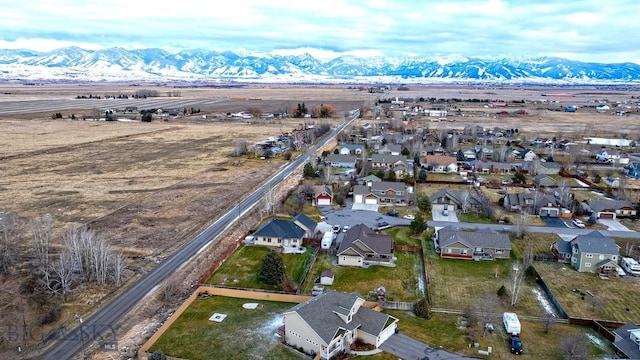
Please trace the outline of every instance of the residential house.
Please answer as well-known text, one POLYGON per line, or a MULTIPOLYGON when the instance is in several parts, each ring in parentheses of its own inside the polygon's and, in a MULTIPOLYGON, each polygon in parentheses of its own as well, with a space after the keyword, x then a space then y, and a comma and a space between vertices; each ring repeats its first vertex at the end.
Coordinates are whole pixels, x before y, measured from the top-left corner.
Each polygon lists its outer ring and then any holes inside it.
POLYGON ((440 204, 447 205, 449 210, 453 205, 453 211, 472 212, 480 212, 483 208, 481 201, 473 194, 467 191, 458 191, 443 189, 428 197, 432 205, 438 205, 440 204))
POLYGON ((448 226, 439 230, 437 234, 437 243, 440 249, 440 255, 444 258, 469 259, 510 259, 511 243, 508 235, 491 230, 487 228, 476 231, 465 231, 448 226))
POLYGON ((616 270, 618 261, 620 257, 619 252, 619 248, 613 239, 605 236, 596 230, 584 235, 579 235, 571 241, 572 252, 571 263, 574 268, 579 272, 607 272, 616 270))
POLYGON ((424 150, 420 153, 420 156, 423 157, 427 155, 442 155, 446 154, 444 148, 440 145, 427 145, 429 146, 425 146, 424 150))
POLYGON ((333 194, 332 189, 330 185, 320 185, 314 187, 314 191, 313 204, 315 206, 331 206, 333 199, 333 194))
POLYGON ((413 175, 413 161, 409 161, 405 156, 399 155, 373 154, 372 159, 372 169, 376 170, 393 171, 397 179, 402 178, 407 174, 409 175, 413 175))
POLYGON ((370 344, 377 348, 396 332, 398 319, 386 314, 368 308, 364 298, 356 293, 343 293, 330 290, 302 303, 298 304, 284 313, 284 328, 282 332, 285 343, 308 354, 319 355, 320 359, 327 360, 349 351, 351 345, 357 340, 370 344))
POLYGON ((460 157, 458 155, 458 159, 462 158, 462 161, 471 162, 475 161, 477 159, 477 155, 475 149, 471 148, 463 148, 459 150, 460 157))
POLYGON ((357 157, 352 155, 334 154, 328 154, 324 160, 325 164, 333 168, 348 168, 352 169, 356 167, 356 163, 357 157))
POLYGON ((389 155, 399 156, 401 155, 402 147, 400 144, 391 144, 387 143, 387 144, 383 146, 378 150, 378 154, 389 155))
POLYGON ((367 267, 371 265, 381 265, 392 266, 394 262, 393 250, 394 244, 393 237, 388 235, 378 233, 363 224, 358 224, 346 231, 337 251, 338 265, 348 266, 367 267))
POLYGON ((306 215, 302 213, 299 213, 292 218, 291 221, 292 222, 299 227, 304 230, 304 237, 315 237, 315 231, 317 223, 306 215))
POLYGON ((368 176, 361 178, 358 179, 358 183, 361 185, 365 185, 369 187, 370 187, 373 182, 380 182, 383 180, 378 177, 374 175, 368 175, 368 176))
POLYGON ((617 165, 620 165, 624 166, 629 164, 630 160, 629 156, 625 153, 619 150, 613 149, 604 149, 595 155, 596 162, 609 163, 613 163, 617 165))
POLYGON ((517 159, 521 159, 526 162, 530 162, 533 161, 539 157, 530 149, 528 148, 522 150, 518 151, 517 155, 516 156, 517 159))
POLYGON ((484 174, 511 174, 514 170, 511 164, 507 163, 495 162, 486 162, 477 160, 471 163, 474 172, 484 174))
POLYGON ((311 237, 316 228, 311 229, 311 233, 299 226, 296 222, 291 219, 284 219, 272 218, 257 229, 252 235, 254 236, 256 245, 262 245, 279 248, 288 247, 300 247, 303 243, 303 238, 306 236, 311 237))
POLYGON ((586 203, 596 219, 614 219, 620 216, 635 216, 637 212, 635 208, 631 202, 624 200, 602 199, 592 199, 586 201, 586 203))
POLYGON ((636 162, 633 162, 626 166, 624 171, 626 176, 627 175, 631 177, 640 178, 640 163, 636 162))
POLYGON ((506 194, 503 200, 503 207, 509 211, 521 213, 533 214, 541 216, 556 217, 560 217, 560 207, 555 197, 549 194, 538 191, 531 192, 506 194))
POLYGON ((457 160, 455 157, 448 156, 428 155, 421 162, 421 166, 432 172, 443 173, 454 173, 458 171, 458 167, 457 160))
POLYGON ((614 331, 615 338, 613 344, 617 350, 629 359, 640 359, 640 326, 639 326, 632 322, 628 322, 614 331))
POLYGON ((539 187, 548 187, 555 186, 556 184, 555 180, 550 176, 546 174, 539 174, 534 177, 534 184, 539 187))
POLYGON ((354 204, 378 205, 387 206, 406 206, 409 202, 407 189, 405 184, 401 182, 373 181, 365 185, 358 185, 354 186, 353 194, 354 198, 354 204))
POLYGON ((605 185, 606 185, 611 188, 619 188, 620 186, 620 178, 618 177, 606 177, 605 180, 605 185))
POLYGON ((483 160, 492 160, 494 157, 494 149, 492 146, 482 145, 476 145, 475 148, 477 154, 477 158, 483 160))
POLYGON ((548 162, 536 160, 531 161, 523 162, 522 168, 530 173, 536 175, 541 174, 545 174, 550 175, 559 174, 561 167, 561 165, 555 162, 548 162))
POLYGON ((340 145, 339 149, 339 153, 343 155, 361 155, 364 149, 364 145, 358 144, 345 143, 340 145))

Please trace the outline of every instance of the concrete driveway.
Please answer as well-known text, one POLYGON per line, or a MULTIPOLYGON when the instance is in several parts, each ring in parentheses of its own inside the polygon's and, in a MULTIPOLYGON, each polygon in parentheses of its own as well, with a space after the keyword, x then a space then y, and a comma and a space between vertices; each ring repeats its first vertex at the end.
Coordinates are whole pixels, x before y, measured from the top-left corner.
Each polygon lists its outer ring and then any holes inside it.
POLYGON ((564 228, 569 227, 563 218, 556 217, 542 216, 541 219, 545 222, 548 227, 560 227, 564 228))
POLYGON ((334 225, 339 225, 343 227, 347 225, 352 227, 358 224, 364 224, 373 229, 378 227, 377 223, 380 221, 385 221, 392 226, 406 226, 410 224, 411 220, 404 219, 401 217, 394 217, 385 215, 376 211, 343 209, 338 210, 330 209, 323 209, 322 211, 325 217, 324 221, 329 224, 334 225))
POLYGON ((438 348, 436 348, 413 339, 401 333, 393 335, 380 346, 380 349, 401 359, 414 360, 412 359, 427 360, 433 360, 470 359, 452 354, 438 348))
POLYGON ((433 221, 459 222, 457 215, 453 210, 453 206, 449 206, 448 216, 441 215, 444 208, 444 205, 440 205, 436 204, 432 206, 432 213, 433 221))
POLYGON ((598 219, 598 223, 607 226, 608 230, 613 231, 632 231, 626 227, 616 220, 610 219, 598 219))

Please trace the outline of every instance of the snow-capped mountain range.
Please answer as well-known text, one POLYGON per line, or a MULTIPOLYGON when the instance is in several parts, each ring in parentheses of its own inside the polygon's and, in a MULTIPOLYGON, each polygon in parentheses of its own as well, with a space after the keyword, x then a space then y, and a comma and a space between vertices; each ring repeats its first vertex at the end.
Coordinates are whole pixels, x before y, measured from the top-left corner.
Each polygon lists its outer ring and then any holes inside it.
POLYGON ((308 54, 294 55, 278 55, 266 53, 197 50, 187 50, 171 52, 156 48, 129 50, 114 48, 99 50, 87 50, 76 47, 68 47, 46 52, 26 50, 0 50, 0 80, 80 80, 87 81, 110 80, 175 80, 208 81, 226 80, 268 82, 297 82, 316 81, 339 82, 384 82, 389 81, 414 82, 480 81, 519 82, 561 82, 578 83, 607 82, 628 83, 640 81, 640 64, 622 63, 611 64, 582 62, 552 57, 503 58, 470 58, 458 56, 420 57, 399 59, 380 57, 361 58, 347 55, 328 60, 320 60, 308 54))

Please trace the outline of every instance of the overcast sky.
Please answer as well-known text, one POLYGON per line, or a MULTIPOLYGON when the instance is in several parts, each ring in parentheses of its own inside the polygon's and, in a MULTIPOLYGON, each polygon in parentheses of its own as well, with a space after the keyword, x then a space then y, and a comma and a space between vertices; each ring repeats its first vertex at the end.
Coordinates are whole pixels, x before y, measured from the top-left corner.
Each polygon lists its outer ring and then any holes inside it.
POLYGON ((640 63, 640 0, 553 0, 432 1, 422 0, 233 0, 225 1, 173 0, 3 0, 0 4, 0 48, 21 48, 43 51, 74 45, 87 49, 115 47, 140 48, 231 50, 286 53, 308 52, 317 57, 326 59, 345 53, 362 56, 378 55, 393 57, 460 55, 468 57, 481 56, 558 56, 580 61, 640 63))

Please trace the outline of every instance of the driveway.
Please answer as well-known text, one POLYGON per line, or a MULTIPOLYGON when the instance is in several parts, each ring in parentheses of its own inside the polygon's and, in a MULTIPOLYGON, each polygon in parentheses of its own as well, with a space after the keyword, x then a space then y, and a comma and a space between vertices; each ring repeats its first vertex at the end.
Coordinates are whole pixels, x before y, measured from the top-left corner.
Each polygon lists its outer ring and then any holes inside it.
POLYGON ((456 212, 450 210, 454 207, 452 206, 449 207, 450 209, 447 216, 442 215, 442 211, 443 211, 445 205, 441 205, 435 204, 436 205, 432 205, 432 213, 433 221, 459 222, 456 212))
POLYGON ((611 219, 598 219, 598 223, 607 226, 608 230, 613 231, 633 231, 623 226, 619 221, 611 219))
POLYGON ((569 227, 565 222, 565 220, 561 218, 557 217, 541 216, 540 218, 545 222, 548 227, 560 227, 564 228, 569 227))
POLYGON ((410 224, 411 220, 404 219, 400 217, 396 217, 388 216, 378 212, 369 210, 363 210, 341 209, 339 210, 329 209, 322 210, 325 217, 324 221, 329 224, 334 225, 339 225, 343 228, 346 224, 351 227, 362 223, 373 229, 378 227, 377 223, 380 221, 385 221, 392 226, 406 226, 410 224))
POLYGON ((470 359, 452 354, 438 348, 433 347, 413 339, 401 333, 393 335, 380 346, 380 349, 401 359, 408 359, 433 360, 470 359))

